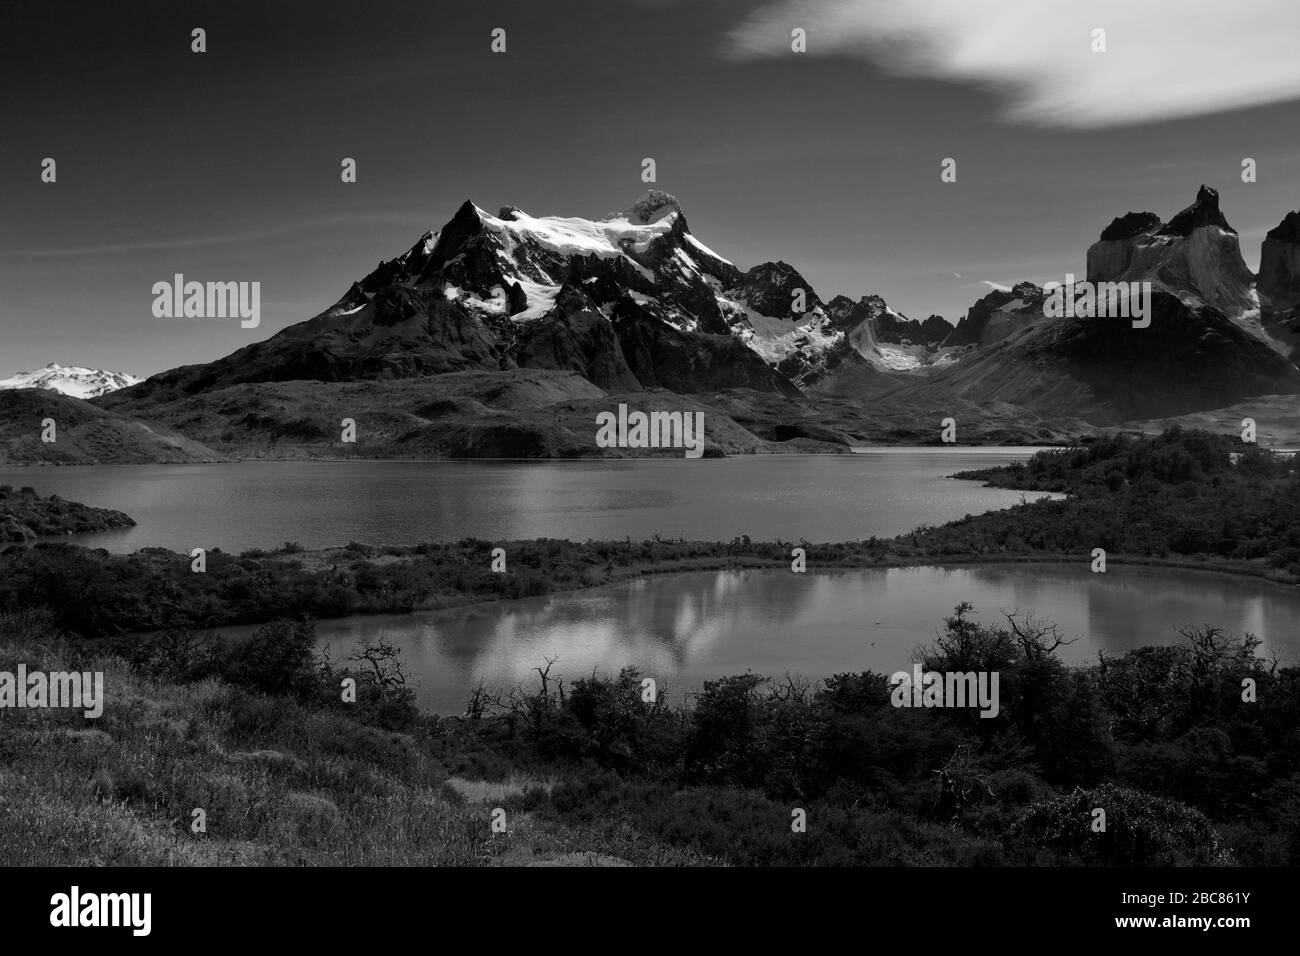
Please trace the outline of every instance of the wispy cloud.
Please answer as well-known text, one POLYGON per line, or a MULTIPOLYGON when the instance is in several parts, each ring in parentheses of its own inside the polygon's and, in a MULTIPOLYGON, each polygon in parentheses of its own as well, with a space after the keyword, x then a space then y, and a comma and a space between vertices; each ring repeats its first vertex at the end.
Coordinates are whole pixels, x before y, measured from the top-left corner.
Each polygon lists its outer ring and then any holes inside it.
POLYGON ((1295 39, 1300 33, 1300 3, 1265 0, 1091 0, 1086 4, 1063 0, 768 0, 727 35, 725 53, 743 59, 790 54, 791 29, 802 26, 807 32, 807 55, 851 55, 863 58, 896 75, 944 79, 992 90, 1001 96, 1006 119, 1042 126, 1096 128, 1186 117, 1300 98, 1300 56, 1296 56, 1295 39), (1106 52, 1093 52, 1093 30, 1105 29, 1106 52))
POLYGON ((133 242, 108 243, 92 246, 50 248, 46 249, 16 250, 10 254, 15 257, 34 258, 52 258, 125 253, 256 242, 285 237, 310 230, 324 230, 339 226, 369 224, 394 224, 415 226, 412 217, 403 215, 379 215, 375 216, 345 216, 313 219, 260 230, 133 242))
POLYGON ((993 290, 998 291, 1008 292, 1012 291, 1012 286, 995 282, 988 280, 981 280, 982 284, 993 290))

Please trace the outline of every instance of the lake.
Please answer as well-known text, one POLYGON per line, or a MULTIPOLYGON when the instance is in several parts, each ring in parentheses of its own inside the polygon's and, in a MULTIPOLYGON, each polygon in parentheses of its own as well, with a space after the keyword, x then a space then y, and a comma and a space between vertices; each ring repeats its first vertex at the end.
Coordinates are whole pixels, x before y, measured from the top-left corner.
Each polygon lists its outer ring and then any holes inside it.
MULTIPOLYGON (((291 540, 312 548, 348 543, 406 544, 471 536, 495 541, 539 537, 641 539, 657 534, 703 539, 842 541, 895 534, 1018 503, 1023 495, 946 477, 956 471, 1027 459, 1033 448, 880 448, 843 456, 761 456, 726 459, 583 461, 309 461, 184 465, 0 469, 0 482, 124 511, 138 520, 138 527, 72 539, 121 553, 143 547, 272 548, 291 540)), ((1174 624, 1211 623, 1256 634, 1290 661, 1300 658, 1300 591, 1245 578, 1112 564, 1107 574, 1092 574, 1084 560, 1078 566, 1024 565, 819 572, 724 572, 653 577, 620 586, 495 605, 398 617, 372 617, 320 622, 317 633, 336 657, 344 657, 357 641, 386 633, 402 647, 424 707, 458 713, 475 681, 508 688, 552 656, 567 676, 634 665, 670 688, 697 688, 703 680, 747 670, 778 675, 790 670, 812 677, 865 668, 888 672, 910 667, 909 652, 931 637, 958 601, 971 600, 984 621, 996 620, 1000 608, 1030 609, 1087 638, 1061 650, 1065 660, 1093 659, 1097 648, 1119 651, 1174 640, 1174 624)))
POLYGON ((953 472, 1027 459, 1035 448, 984 448, 881 448, 850 455, 758 456, 700 460, 668 459, 589 461, 298 461, 184 465, 100 466, 0 468, 0 484, 32 485, 39 493, 123 511, 139 522, 136 527, 69 539, 120 553, 155 545, 186 552, 195 547, 230 551, 278 547, 291 540, 311 549, 354 542, 379 545, 477 537, 493 541, 553 537, 576 539, 675 537, 725 541, 747 534, 755 540, 841 541, 892 535, 1019 503, 1023 494, 947 478, 953 472))
POLYGON ((532 668, 558 657, 553 673, 570 678, 634 665, 671 693, 698 688, 704 680, 749 671, 778 677, 789 671, 813 678, 867 669, 888 673, 911 668, 910 651, 930 640, 959 601, 970 600, 981 623, 998 622, 1001 609, 1032 611, 1057 623, 1065 634, 1086 636, 1057 652, 1067 662, 1095 661, 1097 648, 1119 653, 1143 645, 1173 643, 1178 623, 1223 625, 1230 633, 1254 632, 1285 661, 1300 662, 1300 590, 1228 575, 1111 564, 1106 574, 1092 574, 1086 558, 1076 565, 990 565, 973 567, 840 570, 801 574, 784 571, 732 571, 656 576, 621 585, 502 603, 400 616, 361 617, 318 622, 317 634, 336 660, 345 657, 358 642, 384 634, 398 645, 422 706, 444 713, 462 713, 469 691, 479 680, 496 689, 535 679, 532 668))

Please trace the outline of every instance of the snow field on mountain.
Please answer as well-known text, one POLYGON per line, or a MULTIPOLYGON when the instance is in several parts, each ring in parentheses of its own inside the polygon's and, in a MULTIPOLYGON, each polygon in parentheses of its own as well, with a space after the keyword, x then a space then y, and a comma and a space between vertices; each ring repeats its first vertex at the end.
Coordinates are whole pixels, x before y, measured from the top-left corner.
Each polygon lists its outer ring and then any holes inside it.
POLYGON ((18 373, 8 378, 0 380, 0 389, 42 388, 80 399, 88 399, 138 383, 141 379, 130 374, 73 366, 62 366, 52 363, 43 369, 18 373))
POLYGON ((677 215, 675 211, 652 223, 635 225, 622 216, 596 221, 579 218, 553 217, 533 217, 516 209, 509 220, 497 218, 480 209, 479 214, 485 227, 497 234, 515 239, 531 238, 541 247, 562 255, 588 256, 595 255, 604 258, 616 258, 623 255, 623 243, 638 254, 645 252, 652 241, 670 231, 677 215))

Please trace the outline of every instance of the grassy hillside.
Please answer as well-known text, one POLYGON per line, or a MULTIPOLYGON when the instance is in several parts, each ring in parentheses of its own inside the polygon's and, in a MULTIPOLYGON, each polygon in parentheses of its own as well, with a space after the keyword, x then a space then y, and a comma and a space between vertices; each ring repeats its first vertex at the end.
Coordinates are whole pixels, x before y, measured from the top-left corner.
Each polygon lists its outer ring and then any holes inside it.
POLYGON ((0 390, 0 464, 46 464, 67 465, 105 463, 177 463, 221 460, 221 455, 193 439, 159 423, 148 422, 45 389, 0 390), (47 419, 54 421, 53 442, 42 441, 47 419))
POLYGON ((1219 410, 1189 414, 1170 419, 1159 419, 1130 423, 1124 427, 1154 436, 1176 426, 1185 429, 1198 429, 1223 434, 1240 434, 1242 421, 1247 417, 1256 420, 1258 443, 1265 446, 1295 448, 1300 446, 1300 400, 1294 395, 1269 395, 1251 399, 1219 410))
MULTIPOLYGON (((405 716, 403 730, 395 730, 362 674, 360 703, 352 710, 314 700, 302 679, 268 691, 233 668, 224 678, 176 679, 155 666, 133 665, 101 646, 81 647, 63 641, 40 612, 0 616, 0 668, 103 670, 109 705, 97 721, 68 710, 0 710, 0 856, 7 865, 133 866, 138 865, 480 865, 509 862, 598 864, 617 861, 581 851, 598 847, 639 863, 697 862, 699 854, 597 832, 593 827, 535 820, 531 809, 554 781, 508 774, 496 784, 481 782, 482 766, 444 754, 437 722, 405 716), (489 812, 498 806, 508 810, 509 832, 493 835, 489 812), (193 832, 196 807, 204 811, 206 832, 193 832)), ((302 653, 275 671, 319 683, 324 677, 302 653)), ((304 648, 287 625, 270 632, 266 640, 301 653, 304 648)), ((344 671, 329 675, 331 695, 344 671)))
POLYGON ((181 397, 136 386, 98 399, 105 408, 124 411, 182 432, 233 457, 294 457, 545 458, 682 456, 681 449, 602 449, 596 445, 596 415, 625 403, 633 410, 703 412, 706 455, 819 450, 847 452, 843 444, 821 447, 805 441, 775 443, 762 440, 707 404, 660 389, 608 394, 575 372, 519 369, 497 372, 469 371, 412 379, 354 382, 303 381, 243 384, 181 397), (356 421, 356 443, 343 443, 341 423, 346 417, 356 421))

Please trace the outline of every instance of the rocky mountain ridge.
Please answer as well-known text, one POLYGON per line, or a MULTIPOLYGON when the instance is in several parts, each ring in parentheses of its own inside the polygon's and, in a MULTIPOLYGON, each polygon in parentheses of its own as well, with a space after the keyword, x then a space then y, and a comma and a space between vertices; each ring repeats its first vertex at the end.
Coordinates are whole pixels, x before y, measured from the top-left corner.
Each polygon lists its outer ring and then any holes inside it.
POLYGON ((76 398, 89 399, 139 383, 143 379, 127 373, 76 366, 62 366, 56 363, 50 363, 42 369, 22 372, 0 380, 0 390, 31 388, 46 389, 76 398))
MULTIPOLYGON (((441 230, 427 232, 399 257, 381 262, 324 312, 215 362, 172 370, 96 400, 103 407, 194 434, 213 447, 237 454, 243 441, 277 443, 300 427, 286 417, 302 389, 360 383, 422 382, 416 390, 396 389, 386 400, 408 402, 421 392, 420 410, 402 405, 416 429, 497 427, 501 413, 529 419, 530 436, 514 443, 527 454, 591 454, 585 435, 539 437, 542 426, 521 405, 505 410, 441 387, 448 375, 474 373, 489 392, 518 371, 549 377, 557 402, 572 402, 570 375, 610 399, 648 393, 693 397, 768 445, 796 438, 844 447, 882 434, 870 421, 873 409, 887 409, 893 432, 925 436, 930 427, 908 427, 905 410, 961 408, 977 434, 1013 434, 1017 408, 1026 437, 1223 408, 1255 396, 1294 394, 1300 386, 1289 340, 1300 295, 1300 223, 1289 217, 1266 238, 1267 255, 1258 280, 1249 271, 1214 190, 1203 185, 1192 204, 1165 222, 1152 212, 1131 212, 1107 224, 1086 255, 1086 281, 1151 283, 1152 327, 1135 330, 1127 321, 1050 316, 1044 308, 1051 291, 1028 281, 986 294, 954 327, 935 315, 920 323, 890 308, 879 295, 822 297, 793 265, 776 259, 742 270, 695 237, 676 198, 654 189, 627 209, 598 220, 531 215, 512 205, 492 214, 467 200, 441 230), (292 385, 278 415, 244 409, 244 385, 292 385)), ((309 443, 331 444, 332 424, 313 424, 309 443)), ((551 418, 582 427, 557 405, 551 418)), ((399 445, 408 440, 395 431, 384 439, 399 445)))

